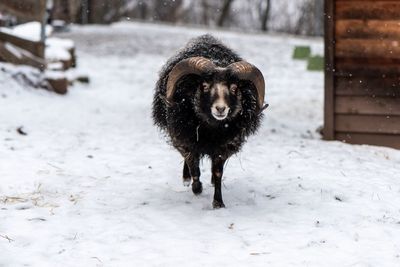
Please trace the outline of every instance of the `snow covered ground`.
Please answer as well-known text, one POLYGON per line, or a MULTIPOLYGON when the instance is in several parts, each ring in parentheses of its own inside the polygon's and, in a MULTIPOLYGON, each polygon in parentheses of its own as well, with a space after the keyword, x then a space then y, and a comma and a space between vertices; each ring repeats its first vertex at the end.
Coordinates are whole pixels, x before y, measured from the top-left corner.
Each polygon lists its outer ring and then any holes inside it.
POLYGON ((210 184, 210 163, 205 160, 202 165, 203 195, 195 196, 181 182, 182 158, 165 143, 163 135, 154 128, 150 117, 153 88, 158 71, 167 58, 190 38, 205 32, 201 29, 187 29, 155 25, 118 23, 110 27, 104 26, 75 27, 68 35, 77 43, 79 68, 90 75, 91 85, 76 84, 65 97, 45 91, 26 88, 0 71, 0 266, 322 266, 400 266, 400 151, 382 147, 358 146, 321 141, 316 129, 322 125, 323 91, 323 73, 306 72, 305 62, 291 60, 293 46, 303 44, 311 45, 314 53, 322 53, 322 41, 318 39, 301 39, 288 36, 272 36, 212 31, 216 35, 264 72, 267 80, 267 100, 270 105, 259 134, 251 138, 242 152, 228 162, 224 180, 223 193, 226 209, 215 210, 211 208, 213 189, 210 184), (16 129, 22 126, 27 135, 18 134, 16 129))

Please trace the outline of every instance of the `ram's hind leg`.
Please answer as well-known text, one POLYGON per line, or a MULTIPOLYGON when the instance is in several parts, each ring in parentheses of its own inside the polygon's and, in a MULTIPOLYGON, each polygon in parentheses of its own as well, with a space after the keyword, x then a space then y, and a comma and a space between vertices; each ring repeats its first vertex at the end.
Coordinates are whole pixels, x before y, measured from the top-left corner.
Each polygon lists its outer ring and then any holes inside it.
POLYGON ((200 181, 200 170, 199 165, 200 159, 199 155, 188 153, 185 157, 185 162, 188 168, 190 175, 192 179, 192 189, 193 193, 197 195, 202 193, 202 184, 200 181))
POLYGON ((224 208, 225 206, 223 202, 222 195, 222 189, 221 189, 223 170, 224 164, 226 160, 218 156, 219 157, 213 157, 212 160, 212 181, 214 185, 214 190, 213 208, 217 209, 220 208, 224 208))

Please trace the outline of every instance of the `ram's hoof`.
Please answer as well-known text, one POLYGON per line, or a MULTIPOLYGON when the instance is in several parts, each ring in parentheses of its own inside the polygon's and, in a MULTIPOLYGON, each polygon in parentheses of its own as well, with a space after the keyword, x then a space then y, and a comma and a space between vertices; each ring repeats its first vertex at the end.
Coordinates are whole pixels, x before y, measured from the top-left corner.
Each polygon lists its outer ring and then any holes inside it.
POLYGON ((202 184, 200 181, 194 181, 192 184, 192 190, 195 195, 197 195, 201 194, 203 189, 202 184))
POLYGON ((224 203, 216 200, 214 200, 212 204, 214 209, 216 209, 225 208, 225 207, 224 203))
POLYGON ((183 185, 187 187, 189 187, 191 182, 191 178, 183 178, 183 185))

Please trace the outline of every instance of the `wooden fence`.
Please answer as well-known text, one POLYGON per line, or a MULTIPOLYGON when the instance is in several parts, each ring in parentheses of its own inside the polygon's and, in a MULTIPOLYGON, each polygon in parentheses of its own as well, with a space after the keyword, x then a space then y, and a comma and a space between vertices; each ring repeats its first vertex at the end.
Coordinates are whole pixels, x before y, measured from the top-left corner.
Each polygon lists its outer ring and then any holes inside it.
MULTIPOLYGON (((46 64, 44 59, 45 47, 44 40, 40 41, 33 41, 21 38, 17 36, 4 32, 0 32, 0 59, 11 63, 18 64, 29 65, 37 68, 44 69, 46 64)), ((24 19, 25 20, 31 20, 38 21, 42 23, 44 22, 46 11, 46 0, 0 0, 0 9, 4 10, 8 13, 24 19)))
POLYGON ((326 68, 325 73, 325 116, 324 137, 328 140, 341 140, 349 143, 381 145, 400 148, 400 1, 364 0, 325 0, 325 7, 326 11, 325 38, 326 68))

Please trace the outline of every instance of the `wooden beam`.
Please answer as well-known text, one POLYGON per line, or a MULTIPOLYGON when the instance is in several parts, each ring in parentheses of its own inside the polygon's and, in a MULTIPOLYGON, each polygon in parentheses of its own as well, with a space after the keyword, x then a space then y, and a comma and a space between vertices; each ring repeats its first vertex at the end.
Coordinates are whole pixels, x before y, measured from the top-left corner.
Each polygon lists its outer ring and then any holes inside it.
POLYGON ((359 96, 336 96, 335 107, 335 112, 338 114, 354 114, 371 115, 375 115, 400 116, 400 98, 387 98, 381 97, 359 96))
POLYGON ((387 40, 385 39, 381 40, 359 39, 338 39, 336 43, 336 56, 346 58, 350 57, 355 58, 379 58, 400 59, 400 40, 387 40))
POLYGON ((393 134, 400 135, 400 116, 383 116, 361 115, 347 115, 337 114, 335 121, 336 130, 340 132, 368 133, 393 134))
POLYGON ((0 41, 0 60, 3 60, 10 63, 21 65, 28 65, 37 68, 41 70, 44 70, 46 66, 46 62, 42 59, 32 54, 28 51, 22 49, 12 45, 8 43, 4 43, 0 41))
POLYGON ((400 12, 400 1, 368 1, 365 0, 361 1, 336 1, 336 15, 337 19, 350 19, 373 20, 398 20, 400 12))
POLYGON ((361 67, 366 66, 381 67, 393 65, 394 66, 399 66, 400 64, 400 59, 390 58, 369 58, 349 57, 336 57, 335 61, 337 66, 340 67, 346 65, 356 65, 361 67))
POLYGON ((394 61, 388 59, 387 63, 381 62, 379 61, 383 59, 370 59, 366 60, 361 58, 335 58, 336 66, 335 76, 340 77, 349 77, 362 76, 371 78, 388 78, 390 77, 395 79, 399 77, 400 71, 400 65, 394 61))
POLYGON ((400 98, 400 77, 373 77, 366 75, 354 75, 350 77, 335 77, 336 91, 336 96, 368 96, 383 97, 400 98))
POLYGON ((348 133, 338 132, 336 135, 337 140, 348 143, 353 144, 367 144, 374 145, 391 147, 393 148, 400 149, 400 135, 378 134, 374 134, 352 133, 348 133))
POLYGON ((68 90, 68 80, 65 78, 46 78, 47 83, 48 81, 49 87, 48 89, 57 93, 58 94, 66 94, 68 90))
POLYGON ((354 39, 375 39, 380 40, 385 39, 400 40, 400 17, 399 20, 389 20, 391 21, 383 20, 336 20, 336 38, 341 39, 349 38, 354 39))
POLYGON ((0 31, 0 41, 7 42, 24 49, 28 51, 34 55, 41 58, 45 58, 44 57, 45 46, 43 42, 38 42, 32 41, 25 39, 0 31))
POLYGON ((335 90, 334 80, 335 60, 335 39, 334 35, 335 29, 335 19, 334 0, 325 0, 325 64, 325 77, 324 116, 324 125, 323 136, 325 140, 335 140, 335 128, 334 130, 335 122, 334 106, 335 90))
POLYGON ((368 1, 373 2, 389 2, 398 1, 396 0, 336 0, 336 2, 358 2, 358 3, 362 2, 364 3, 368 1))

